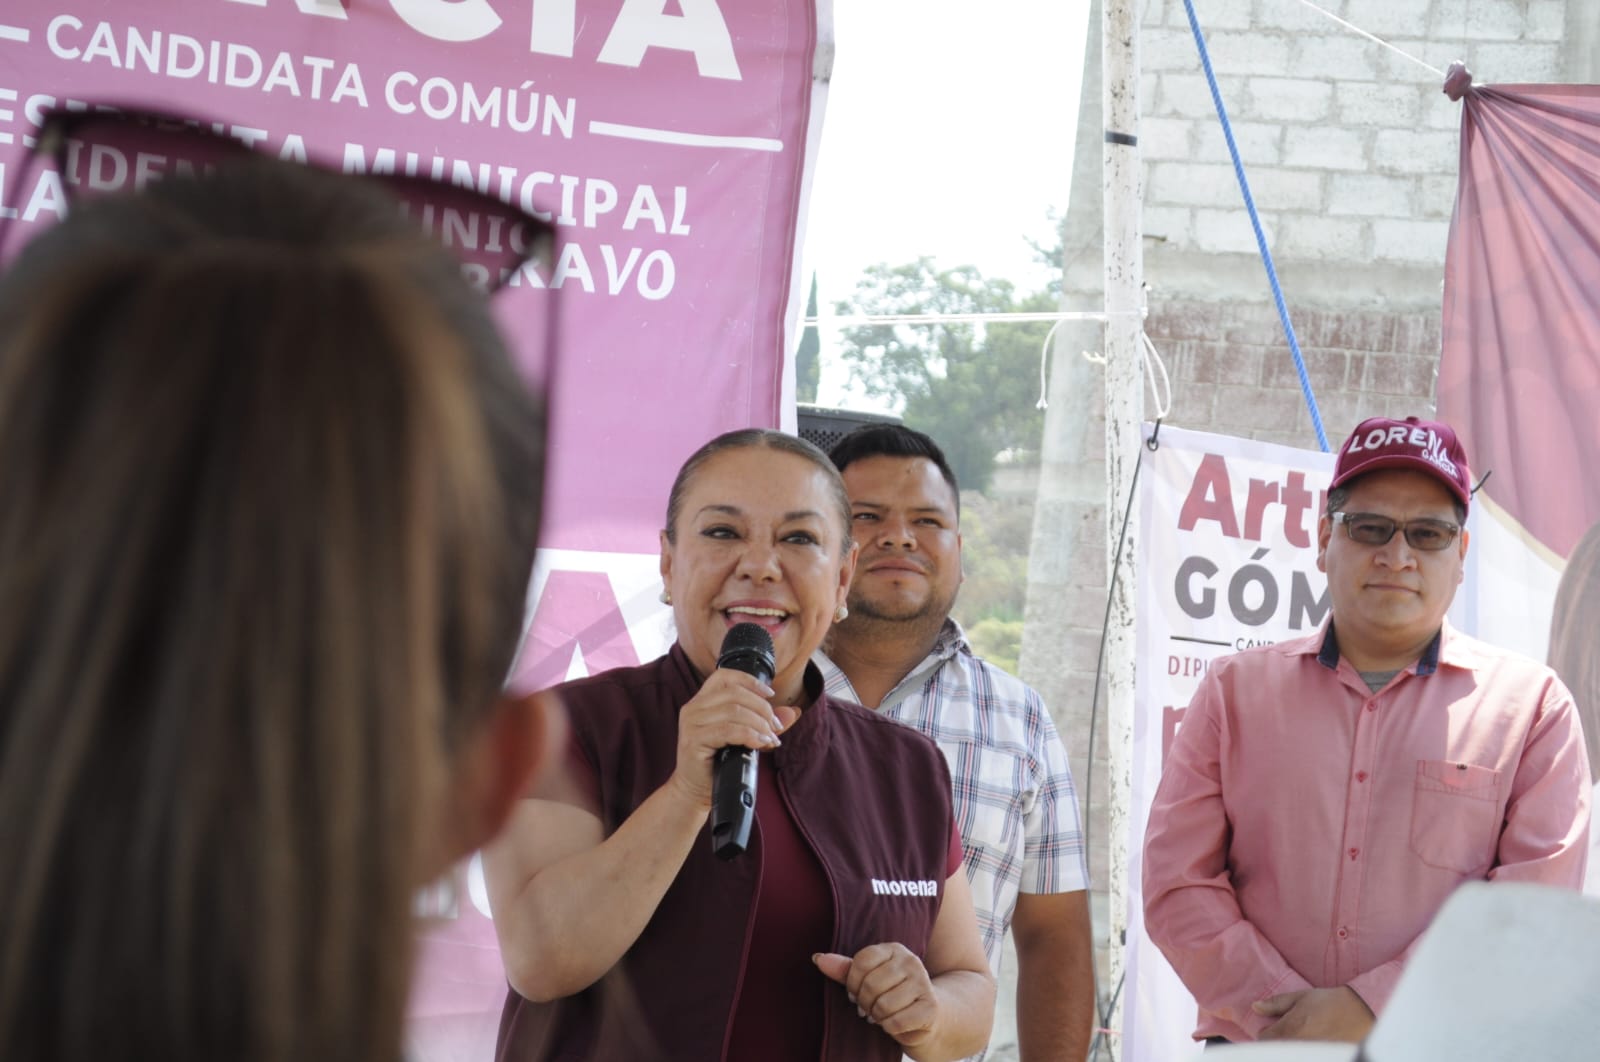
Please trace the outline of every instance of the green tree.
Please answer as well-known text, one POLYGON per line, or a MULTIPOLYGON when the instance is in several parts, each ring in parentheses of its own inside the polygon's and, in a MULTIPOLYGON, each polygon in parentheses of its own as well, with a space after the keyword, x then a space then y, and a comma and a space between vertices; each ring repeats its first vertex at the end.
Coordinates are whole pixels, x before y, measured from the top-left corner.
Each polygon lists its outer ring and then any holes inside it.
MULTIPOLYGON (((799 403, 814 404, 817 397, 820 375, 820 341, 817 326, 808 324, 803 330, 795 358, 796 384, 796 398, 799 403)), ((807 319, 816 319, 818 312, 818 290, 816 274, 813 272, 806 312, 807 319)))
POLYGON ((963 581, 952 613, 968 630, 985 618, 1020 622, 1024 613, 1028 556, 1034 507, 1031 494, 992 498, 966 489, 961 496, 960 528, 962 537, 963 581))
MULTIPOLYGON (((1040 351, 1049 323, 1014 324, 884 325, 859 326, 845 331, 841 353, 854 379, 868 395, 890 401, 908 425, 931 434, 945 450, 963 488, 986 489, 1000 453, 1036 454, 1042 431, 1042 413, 1037 409, 1040 351)), ((1019 297, 1011 281, 986 279, 972 266, 939 271, 930 257, 903 266, 872 266, 857 286, 853 299, 838 304, 840 314, 964 314, 1050 311, 1056 309, 1056 297, 1046 291, 1019 297)))
POLYGON ((967 640, 976 654, 1013 675, 1017 675, 1020 670, 1018 664, 1024 623, 1021 619, 1007 620, 996 617, 985 617, 966 630, 967 640))

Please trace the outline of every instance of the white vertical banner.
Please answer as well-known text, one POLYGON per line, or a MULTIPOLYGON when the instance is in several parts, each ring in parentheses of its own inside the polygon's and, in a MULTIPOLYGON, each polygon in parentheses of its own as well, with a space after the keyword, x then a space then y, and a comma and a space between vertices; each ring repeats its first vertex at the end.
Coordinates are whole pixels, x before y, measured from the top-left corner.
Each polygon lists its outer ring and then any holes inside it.
POLYGON ((1198 1057, 1202 1047, 1191 1039, 1196 1021, 1196 1003, 1145 933, 1141 881, 1144 831, 1166 754, 1200 677, 1215 657, 1313 632, 1329 614, 1326 580, 1316 565, 1318 520, 1332 473, 1334 455, 1161 426, 1153 450, 1146 446, 1141 474, 1136 694, 1128 839, 1130 871, 1123 1062, 1175 1062, 1198 1057))

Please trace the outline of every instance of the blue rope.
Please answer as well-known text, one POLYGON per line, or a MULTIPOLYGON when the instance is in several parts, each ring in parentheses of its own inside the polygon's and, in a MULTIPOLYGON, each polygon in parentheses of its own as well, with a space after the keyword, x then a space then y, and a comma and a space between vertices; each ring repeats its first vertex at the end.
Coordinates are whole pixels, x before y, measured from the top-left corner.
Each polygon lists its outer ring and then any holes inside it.
POLYGON ((1226 141, 1280 318, 1296 367, 1302 390, 1321 450, 1326 453, 1329 449, 1327 438, 1306 368, 1288 312, 1231 127, 1218 87, 1205 42, 1191 0, 1183 0, 1187 15, 1198 49, 1210 90, 1226 141))

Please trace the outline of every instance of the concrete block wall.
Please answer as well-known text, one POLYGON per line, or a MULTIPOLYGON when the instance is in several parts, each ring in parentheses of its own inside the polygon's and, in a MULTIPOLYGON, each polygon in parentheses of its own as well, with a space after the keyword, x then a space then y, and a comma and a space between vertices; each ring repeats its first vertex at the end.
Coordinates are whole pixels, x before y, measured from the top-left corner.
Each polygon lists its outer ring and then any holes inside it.
MULTIPOLYGON (((1365 416, 1431 412, 1439 349, 1443 259, 1456 186, 1460 107, 1442 95, 1442 78, 1292 0, 1194 0, 1332 446, 1365 416)), ((1317 445, 1181 0, 1146 0, 1142 16, 1140 149, 1144 165, 1144 255, 1150 314, 1145 329, 1167 362, 1176 394, 1170 424, 1306 447, 1317 445)), ((1021 669, 1052 706, 1082 791, 1093 755, 1089 855, 1098 930, 1106 932, 1108 766, 1102 713, 1093 750, 1089 747, 1090 703, 1106 589, 1103 394, 1098 370, 1085 369, 1078 351, 1101 349, 1095 326, 1068 326, 1057 341, 1036 511, 1021 669)), ((1600 81, 1600 17, 1592 0, 1316 0, 1320 6, 1438 68, 1463 58, 1479 83, 1600 81)), ((1092 15, 1065 245, 1094 246, 1102 229, 1099 0, 1092 15)), ((1099 257, 1085 253, 1067 269, 1063 308, 1097 310, 1102 304, 1099 257)))
MULTIPOLYGON (((1183 302, 1165 303, 1162 313, 1147 321, 1146 331, 1162 354, 1172 376, 1179 381, 1169 422, 1184 427, 1202 426, 1225 434, 1314 449, 1315 434, 1296 368, 1276 326, 1276 316, 1267 321, 1256 303, 1183 302)), ((1426 413, 1432 408, 1440 338, 1438 315, 1423 311, 1373 309, 1333 311, 1290 303, 1289 307, 1330 444, 1334 445, 1366 416, 1426 413)))
MULTIPOLYGON (((1355 266, 1367 275, 1357 294, 1368 301, 1436 303, 1438 275, 1454 199, 1460 108, 1441 93, 1442 78, 1382 45, 1350 32, 1296 0, 1199 0, 1195 6, 1272 254, 1292 273, 1295 263, 1355 266)), ((1227 295, 1246 295, 1262 286, 1248 268, 1257 249, 1182 0, 1150 0, 1145 9, 1141 39, 1142 156, 1145 166, 1147 275, 1158 293, 1186 294, 1194 272, 1215 273, 1214 256, 1229 257, 1227 295)), ((1567 29, 1567 0, 1329 0, 1319 5, 1438 69, 1463 58, 1479 81, 1506 82, 1560 80, 1567 29)), ((1347 292, 1300 291, 1314 302, 1341 303, 1347 292)))

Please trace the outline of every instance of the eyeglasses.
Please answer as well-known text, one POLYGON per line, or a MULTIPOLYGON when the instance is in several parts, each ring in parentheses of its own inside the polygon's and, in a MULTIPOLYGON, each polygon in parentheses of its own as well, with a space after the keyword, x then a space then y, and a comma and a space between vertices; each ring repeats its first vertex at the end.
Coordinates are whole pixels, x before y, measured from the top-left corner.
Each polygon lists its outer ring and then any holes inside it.
POLYGON ((1333 521, 1344 525, 1347 535, 1352 541, 1369 546, 1381 546, 1387 544, 1398 530, 1403 530, 1406 543, 1414 549, 1429 552, 1443 550, 1453 543, 1461 529, 1457 523, 1431 518, 1420 518, 1402 522, 1378 514, 1336 512, 1330 515, 1333 521))
MULTIPOLYGON (((36 142, 13 186, 24 190, 31 165, 41 156, 52 159, 67 206, 110 193, 136 189, 165 175, 194 176, 211 172, 222 161, 259 154, 250 144, 225 132, 225 125, 146 110, 46 111, 40 122, 36 142)), ((419 175, 376 171, 351 177, 379 182, 394 196, 401 211, 411 217, 461 260, 465 277, 483 292, 494 292, 505 286, 546 286, 534 269, 551 261, 557 231, 549 221, 477 189, 419 175)), ((5 258, 8 220, 0 223, 0 262, 5 258)))

